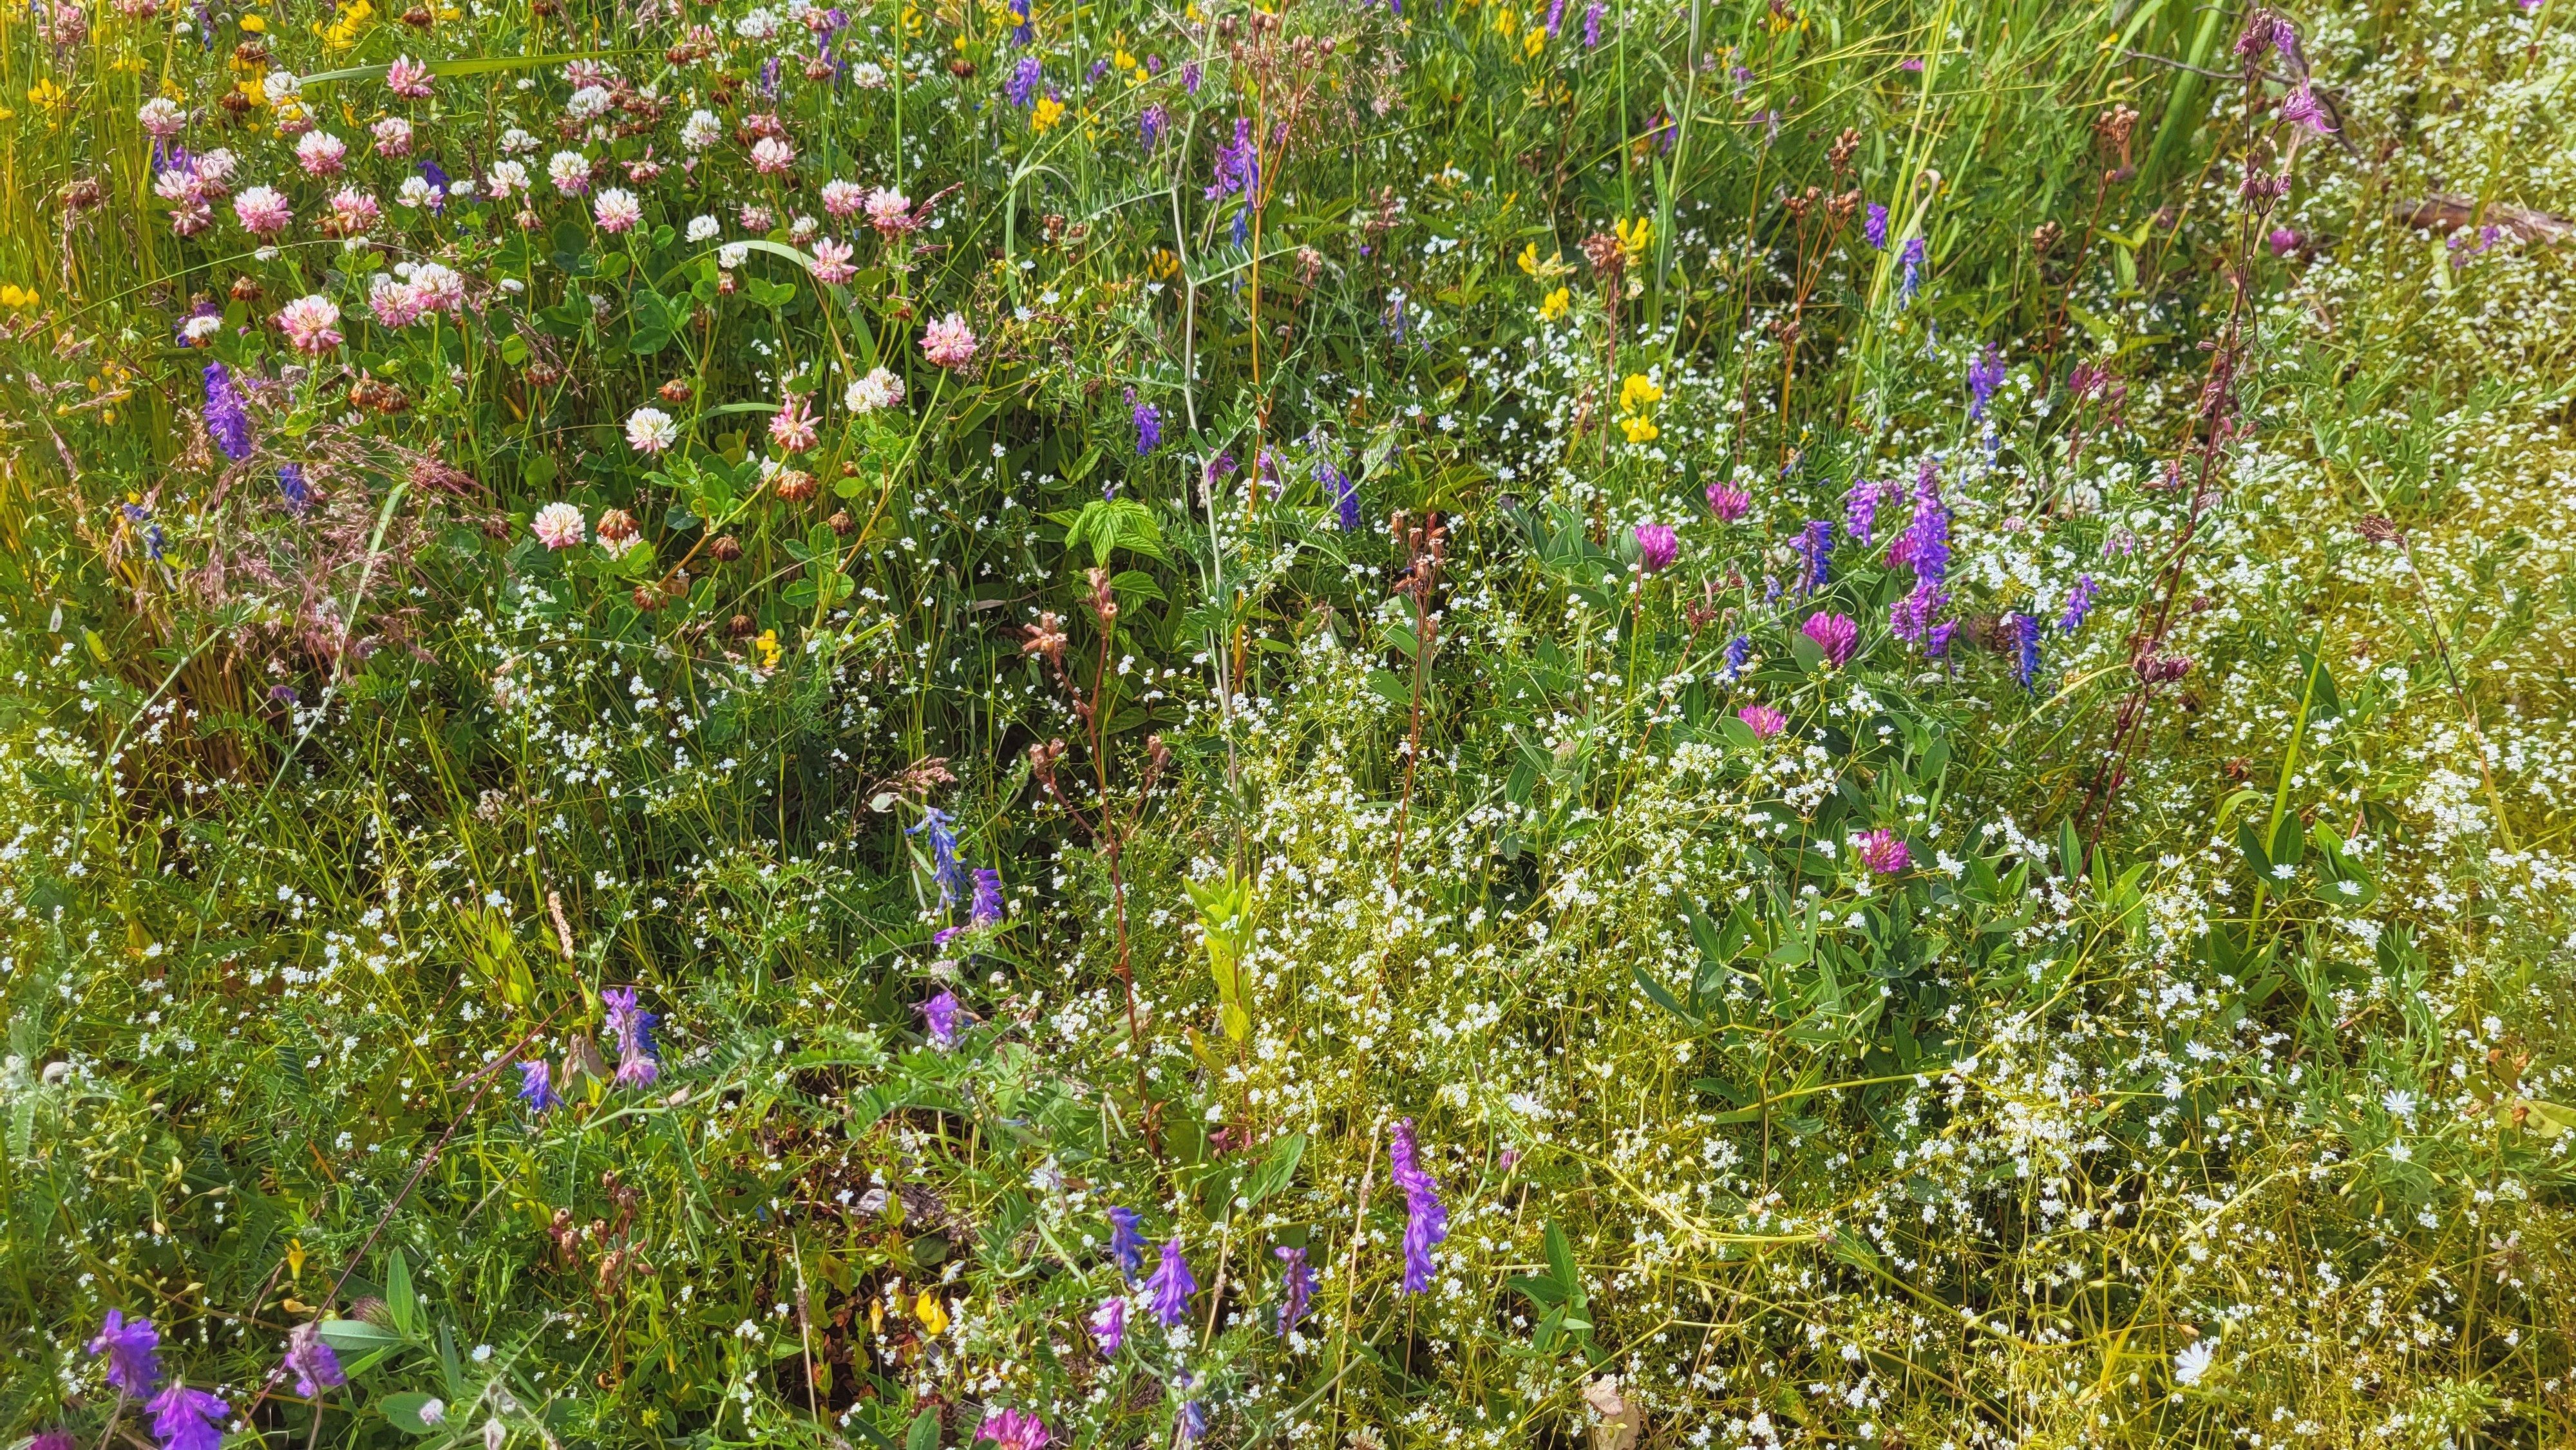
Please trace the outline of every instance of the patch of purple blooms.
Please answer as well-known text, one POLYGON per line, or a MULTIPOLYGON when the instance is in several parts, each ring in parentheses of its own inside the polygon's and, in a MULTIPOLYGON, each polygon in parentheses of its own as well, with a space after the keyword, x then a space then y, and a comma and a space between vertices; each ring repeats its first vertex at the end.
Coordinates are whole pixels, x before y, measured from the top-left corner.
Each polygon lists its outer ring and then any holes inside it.
POLYGON ((1800 591, 1802 595, 1811 595, 1823 589, 1829 583, 1833 528, 1829 520, 1809 519, 1793 544, 1802 561, 1800 591))
POLYGON ((1043 65, 1036 56, 1023 56, 1015 65, 1004 86, 1004 95, 1011 105, 1020 109, 1029 109, 1034 105, 1037 88, 1043 79, 1043 65))
POLYGON ((923 821, 905 831, 907 835, 918 834, 925 836, 933 854, 934 878, 940 888, 940 903, 943 909, 954 906, 967 879, 957 853, 957 839, 953 829, 953 819, 938 807, 925 807, 923 821))
POLYGON ((1089 1332, 1103 1355, 1115 1355, 1123 1344, 1126 1330, 1127 1300, 1122 1297, 1112 1297, 1102 1301, 1089 1320, 1089 1332))
POLYGON ((658 1053, 652 1037, 652 1028, 659 1018, 639 1005, 635 988, 608 988, 601 993, 605 1011, 604 1029, 617 1041, 621 1060, 612 1078, 619 1087, 645 1087, 659 1080, 658 1053))
POLYGON ((1133 1209, 1113 1206, 1105 1212, 1113 1228, 1110 1249, 1111 1257, 1119 1266, 1126 1281, 1132 1285, 1142 1270, 1142 1252, 1145 1242, 1138 1230, 1138 1216, 1133 1209))
POLYGON ((1397 1123, 1389 1147, 1392 1178, 1406 1196, 1407 1222, 1403 1243, 1404 1269, 1400 1292, 1409 1295, 1427 1292, 1434 1269, 1431 1250, 1446 1238, 1446 1209, 1440 1198, 1436 1181, 1420 1164, 1414 1119, 1408 1118, 1397 1123))
POLYGON ((176 1382, 149 1402, 147 1408, 152 1416, 152 1433, 164 1450, 219 1450, 222 1438, 219 1420, 230 1412, 227 1402, 213 1394, 176 1382))
POLYGON ((1899 638, 1921 646, 1928 657, 1943 657, 1956 624, 1937 620, 1950 601, 1944 585, 1951 554, 1949 538, 1950 512, 1941 495, 1937 464, 1927 459, 1919 470, 1913 496, 1913 514, 1908 526, 1891 544, 1886 558, 1890 567, 1911 568, 1916 578, 1915 589, 1891 608, 1891 631, 1899 638))
POLYGON ((1005 917, 999 874, 994 868, 977 868, 971 873, 973 889, 970 916, 971 923, 979 928, 1000 925, 1005 917))
POLYGON ((2000 349, 1989 343, 1980 350, 1969 366, 1967 380, 1971 395, 1970 421, 1983 421, 1994 393, 2006 378, 2007 372, 2000 349))
POLYGON ((1869 246, 1875 250, 1884 250, 1887 242, 1889 215, 1885 204, 1873 202, 1867 205, 1864 224, 1864 236, 1869 246))
POLYGON ((532 1114, 543 1114, 562 1105, 563 1101, 552 1085, 550 1065, 541 1058, 521 1061, 522 1085, 517 1094, 532 1114))
POLYGON ((159 1385, 158 1334, 150 1319, 139 1317, 128 1322, 121 1310, 107 1310, 98 1335, 87 1345, 92 1356, 105 1355, 108 1360, 106 1382, 126 1393, 138 1396, 150 1395, 159 1385))
POLYGON ((1593 0, 1583 15, 1583 38, 1586 49, 1596 49, 1601 43, 1601 23, 1606 11, 1606 0, 1593 0))
POLYGON ((1151 1310, 1167 1328, 1181 1324, 1189 1316, 1189 1301, 1198 1286, 1185 1260, 1183 1240, 1177 1235, 1158 1250, 1158 1264, 1147 1286, 1151 1296, 1151 1310))
POLYGON ((945 990, 920 1005, 931 1046, 944 1053, 955 1047, 961 1011, 960 1003, 952 991, 945 990))
POLYGON ((1819 612, 1810 616, 1802 627, 1802 633, 1820 649, 1831 666, 1839 668, 1847 664, 1855 651, 1858 635, 1857 622, 1849 616, 1836 613, 1819 612))
POLYGON ((202 374, 205 400, 204 419, 210 435, 227 458, 236 461, 246 458, 252 450, 251 422, 245 402, 227 367, 222 362, 206 364, 202 374))
POLYGON ((1854 542, 1865 548, 1873 543, 1878 513, 1883 504, 1893 501, 1902 489, 1892 480, 1863 480, 1855 483, 1846 498, 1845 531, 1854 542))
POLYGON ((1139 457, 1148 456, 1162 444, 1162 425, 1159 410, 1150 404, 1139 402, 1133 405, 1132 420, 1136 434, 1136 452, 1139 457))
POLYGON ((1921 271, 1928 257, 1924 238, 1917 236, 1906 239, 1898 257, 1902 268, 1900 280, 1900 307, 1908 307, 1920 289, 1921 271))
POLYGON ((1646 573, 1658 573, 1672 566, 1677 561, 1679 544, 1677 533, 1671 525, 1641 524, 1635 527, 1633 535, 1638 551, 1640 565, 1646 573))
POLYGON ((315 1396, 323 1389, 347 1385, 347 1377, 334 1352, 321 1338, 317 1320, 296 1324, 290 1331, 284 1352, 284 1365, 295 1377, 297 1393, 308 1398, 315 1396))
POLYGON ((2016 648, 2014 672, 2017 683, 2027 692, 2032 691, 2041 666, 2041 624, 2037 617, 2027 612, 2016 612, 2011 615, 2008 623, 2016 648))
POLYGON ((2069 595, 2059 623, 2060 632, 2071 634, 2081 628, 2093 608, 2098 592, 2098 582, 2088 573, 2079 576, 2069 595))
POLYGON ((1279 1336, 1286 1336, 1308 1313, 1315 1282, 1306 1249, 1282 1246, 1274 1249, 1274 1255, 1284 1263, 1283 1298, 1278 1311, 1277 1324, 1279 1336))

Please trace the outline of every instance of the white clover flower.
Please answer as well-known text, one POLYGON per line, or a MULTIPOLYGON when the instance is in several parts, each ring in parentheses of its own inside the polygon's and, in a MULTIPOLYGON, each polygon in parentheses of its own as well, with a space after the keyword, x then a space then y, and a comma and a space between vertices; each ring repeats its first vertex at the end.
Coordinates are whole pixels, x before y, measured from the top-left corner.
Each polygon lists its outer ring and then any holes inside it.
POLYGON ((691 219, 687 225, 685 235, 690 243, 703 243, 713 239, 721 233, 721 223, 711 215, 702 214, 691 219))
POLYGON ((262 91, 269 105, 280 106, 300 95, 300 79, 292 72, 280 69, 269 72, 262 80, 262 91))
POLYGON ((607 113, 613 103, 606 88, 594 84, 582 87, 568 98, 565 108, 566 115, 576 122, 587 123, 607 113))
POLYGON ((487 182, 492 198, 496 201, 505 200, 513 195, 525 192, 530 186, 530 176, 524 164, 516 160, 504 159, 495 162, 488 171, 487 182))
POLYGON ((728 270, 740 268, 748 258, 749 248, 747 244, 742 242, 732 242, 724 244, 719 250, 718 257, 720 266, 728 270))
POLYGON ((589 187, 590 165, 587 157, 576 151, 558 151, 549 158, 547 169, 549 180, 562 195, 571 196, 582 194, 589 187))
POLYGON ((505 130, 498 143, 499 148, 504 154, 519 155, 530 153, 538 149, 540 143, 537 138, 525 130, 514 126, 505 130))
POLYGON ((691 113, 682 126, 680 139, 684 148, 694 153, 706 151, 719 143, 723 136, 723 127, 719 118, 711 111, 699 108, 691 113))
POLYGON ((647 405, 636 409, 626 421, 625 432, 631 447, 648 455, 658 455, 668 450, 678 440, 679 430, 675 421, 661 409, 647 405))

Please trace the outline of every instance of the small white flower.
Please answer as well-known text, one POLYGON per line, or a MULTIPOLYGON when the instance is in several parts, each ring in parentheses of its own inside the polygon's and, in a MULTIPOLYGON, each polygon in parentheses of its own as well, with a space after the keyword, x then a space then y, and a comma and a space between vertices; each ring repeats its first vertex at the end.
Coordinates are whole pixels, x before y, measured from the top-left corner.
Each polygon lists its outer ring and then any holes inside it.
POLYGON ((2207 1341, 2198 1341, 2187 1346, 2177 1354, 2174 1375, 2177 1382, 2186 1386, 2194 1385, 2207 1373, 2215 1359, 2214 1350, 2207 1341))
POLYGON ((714 216, 702 214, 691 219, 686 228, 686 239, 692 243, 701 243, 711 240, 720 234, 721 224, 714 216))
POLYGON ((420 1405, 417 1414, 422 1424, 435 1426, 444 1423, 446 1407, 441 1399, 431 1398, 420 1405))
POLYGON ((729 270, 741 267, 747 259, 749 250, 747 244, 739 242, 726 243, 719 250, 719 265, 729 270))
POLYGON ((644 406, 636 409, 626 421, 625 430, 630 445, 639 452, 651 455, 663 453, 677 441, 679 432, 676 422, 659 408, 644 406))
POLYGON ((700 109, 692 112, 681 128, 681 143, 690 152, 703 152, 713 147, 723 138, 723 128, 720 119, 711 111, 700 109))
POLYGON ((2416 1108, 2416 1102, 2412 1093, 2401 1089, 2392 1089, 2385 1093, 2381 1100, 2383 1108, 2394 1117, 2411 1118, 2416 1108))

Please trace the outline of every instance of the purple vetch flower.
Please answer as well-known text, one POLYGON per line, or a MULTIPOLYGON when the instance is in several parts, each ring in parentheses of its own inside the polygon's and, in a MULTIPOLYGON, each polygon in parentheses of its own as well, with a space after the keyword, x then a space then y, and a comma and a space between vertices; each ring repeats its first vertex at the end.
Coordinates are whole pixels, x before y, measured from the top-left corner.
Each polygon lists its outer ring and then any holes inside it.
POLYGON ((1872 544, 1879 510, 1883 503, 1890 501, 1899 490, 1892 481, 1876 480, 1862 480, 1855 483, 1846 498, 1845 531, 1855 543, 1865 548, 1872 544))
POLYGON ((1543 27, 1545 34, 1553 40, 1560 32, 1566 0, 1550 0, 1543 27))
POLYGON ((230 1412, 227 1402, 214 1394, 188 1387, 182 1382, 175 1382, 146 1406, 152 1417, 152 1432, 163 1450, 219 1450, 222 1438, 219 1420, 230 1412))
POLYGON ((2041 666, 2040 621, 2028 612, 2014 612, 2007 622, 2016 646, 2014 672, 2016 680, 2027 693, 2032 691, 2041 666))
POLYGON ((1900 281, 1900 308, 1908 307, 1919 291, 1921 270, 1927 259, 1926 243, 1921 236, 1907 238, 1901 250, 1899 259, 1902 269, 1900 281))
POLYGON ((1356 483, 1327 457, 1318 461, 1314 469, 1314 477, 1325 489, 1335 508, 1337 525, 1343 533, 1357 533, 1361 525, 1356 483))
POLYGON ((1145 1242, 1138 1230, 1138 1215, 1130 1208, 1112 1206, 1105 1212, 1112 1226, 1111 1256, 1119 1266, 1126 1281, 1132 1286, 1142 1270, 1142 1252, 1145 1242))
POLYGON ((1634 527, 1633 536, 1638 550, 1640 566, 1648 573, 1657 573, 1672 566, 1678 556, 1678 536, 1673 526, 1658 524, 1641 524, 1634 527))
POLYGON ((1886 245, 1889 218, 1887 206, 1873 201, 1866 208, 1864 227, 1865 240, 1872 249, 1884 251, 1886 245))
POLYGON ((2071 634, 2081 628, 2092 609, 2098 594, 2098 584, 2091 574, 2084 574, 2079 576, 2069 595, 2058 626, 2062 633, 2071 634))
POLYGON ((936 996, 920 1004, 930 1042, 934 1049, 943 1052, 951 1050, 956 1044, 961 1005, 952 991, 944 990, 936 996))
POLYGON ((1139 118, 1140 136, 1142 147, 1148 154, 1155 150, 1168 122, 1168 111, 1162 104, 1156 103, 1145 108, 1139 118))
POLYGON ((296 1325, 290 1330, 284 1354, 284 1366, 295 1376, 297 1393, 308 1398, 318 1395, 322 1389, 347 1385, 346 1375, 331 1347, 320 1338, 318 1321, 307 1321, 296 1325))
POLYGON ((1829 520, 1810 518, 1792 544, 1802 560, 1800 591, 1802 595, 1811 595, 1826 587, 1829 581, 1833 526, 1829 520))
POLYGON ((1389 1150, 1392 1180, 1404 1191, 1407 1209, 1407 1225, 1403 1241, 1404 1271, 1400 1292, 1410 1295, 1427 1291, 1434 1269, 1431 1250, 1446 1238, 1446 1209, 1439 1197, 1436 1181, 1420 1165, 1414 1119, 1400 1120, 1391 1137, 1389 1150))
POLYGON ((1239 464, 1230 451, 1223 451, 1205 465, 1203 472, 1203 484, 1211 487, 1232 477, 1239 464))
POLYGON ((659 1080, 658 1055, 651 1032, 658 1016, 638 1006, 635 987, 604 989, 601 995, 605 1011, 604 1029, 617 1041, 621 1060, 611 1080, 619 1087, 645 1087, 659 1080))
POLYGON ((1148 403, 1134 404, 1132 419, 1136 434, 1136 451, 1139 457, 1150 455, 1163 442, 1160 411, 1148 403))
POLYGON ((1004 86, 1005 97, 1014 108, 1027 109, 1033 107, 1036 90, 1043 78, 1043 65, 1036 56, 1023 56, 1014 67, 1004 86))
POLYGON ((992 868, 976 868, 972 873, 973 892, 969 919, 974 926, 984 927, 999 925, 1006 918, 998 871, 992 868))
POLYGON ((1891 607, 1891 630, 1898 638, 1923 646, 1927 656, 1937 658, 1944 654, 1954 625, 1937 622, 1937 617, 1947 606, 1950 598, 1944 586, 1951 553, 1949 538, 1950 512, 1941 495, 1937 465, 1927 458, 1919 470, 1913 496, 1913 514, 1907 528, 1891 544, 1886 558, 1890 567, 1910 567, 1916 576, 1915 590, 1891 607))
POLYGON ((1853 841, 1860 863, 1864 869, 1874 876, 1890 876, 1903 873, 1910 865, 1910 850, 1904 840, 1883 828, 1858 835, 1853 841))
POLYGON ((925 807, 923 820, 905 833, 925 835, 933 855, 934 877, 940 889, 940 903, 943 909, 954 906, 965 883, 964 870, 957 855, 953 819, 938 807, 925 807))
POLYGON ((563 1100, 553 1088, 549 1064, 542 1059, 522 1060, 519 1065, 522 1075, 522 1085, 517 1094, 532 1114, 542 1114, 562 1105, 563 1100))
POLYGON ((1115 1355, 1123 1344, 1126 1331, 1127 1300, 1123 1297, 1113 1296, 1102 1301, 1089 1320, 1088 1331, 1103 1355, 1115 1355))
POLYGON ((1592 0, 1583 16, 1583 40, 1587 49, 1597 48, 1601 43, 1601 23, 1606 10, 1606 0, 1592 0))
POLYGON ((1181 1446, 1195 1445, 1205 1434, 1207 1429, 1207 1417, 1202 1401, 1192 1400, 1182 1404, 1176 1420, 1176 1438, 1181 1446))
POLYGON ((298 464, 288 463, 280 466, 278 473, 278 484, 281 496, 290 512, 300 517, 309 511, 314 501, 303 470, 298 464))
POLYGON ((1802 627, 1802 633, 1820 648, 1831 666, 1839 668, 1848 663, 1855 650, 1858 637, 1857 623, 1850 616, 1820 611, 1810 616, 1802 627))
POLYGON ((1181 1324, 1189 1315, 1189 1300, 1198 1287, 1185 1260, 1183 1240, 1176 1234, 1158 1253, 1157 1267, 1147 1286, 1152 1296, 1150 1309, 1167 1328, 1181 1324))
POLYGON ((1247 190, 1257 175, 1257 157, 1250 135, 1248 118, 1239 117, 1235 119, 1232 141, 1220 148, 1214 160, 1211 183, 1203 193, 1204 199, 1212 201, 1247 190))
POLYGON ((1725 651, 1726 665, 1725 674, 1729 681, 1739 678, 1748 666, 1751 657, 1752 643, 1748 636, 1738 635, 1729 641, 1725 651))
POLYGON ((37 1434, 27 1442, 27 1450, 78 1450, 78 1441, 67 1431, 58 1428, 37 1434))
POLYGON ((89 1342, 88 1350, 93 1356, 104 1355, 109 1359, 105 1377, 109 1384, 136 1397, 150 1395, 159 1386, 160 1368, 157 1357, 158 1334, 150 1319, 139 1317, 129 1322, 120 1309, 110 1309, 104 1315, 98 1335, 89 1342))
POLYGON ((1274 1248, 1274 1255, 1284 1263, 1283 1298, 1278 1310, 1277 1333, 1284 1338, 1307 1314, 1315 1284, 1313 1272, 1305 1248, 1283 1247, 1274 1248))
POLYGON ((1009 10, 1018 22, 1009 34, 1013 44, 1024 46, 1030 44, 1034 37, 1030 0, 1010 0, 1009 10))
POLYGON ((1200 64, 1196 61, 1185 62, 1182 72, 1185 92, 1194 96, 1202 84, 1203 72, 1200 64))
POLYGON ((205 402, 204 416, 207 427, 218 447, 228 459, 238 461, 248 456, 252 449, 251 421, 243 398, 227 367, 218 361, 205 366, 202 375, 205 402))
POLYGON ((1994 392, 2006 378, 2007 372, 2000 348, 1987 343, 1972 360, 1967 373, 1967 381, 1971 394, 1970 421, 1983 421, 1994 392))

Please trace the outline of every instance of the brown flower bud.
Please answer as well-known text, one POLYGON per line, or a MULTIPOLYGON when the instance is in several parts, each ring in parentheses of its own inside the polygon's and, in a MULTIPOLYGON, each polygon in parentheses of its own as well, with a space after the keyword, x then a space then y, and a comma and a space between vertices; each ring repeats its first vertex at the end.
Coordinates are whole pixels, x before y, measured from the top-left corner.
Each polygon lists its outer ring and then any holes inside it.
POLYGON ((738 539, 730 535, 717 537, 709 546, 709 552, 719 563, 730 563, 736 561, 742 556, 742 547, 738 539))

